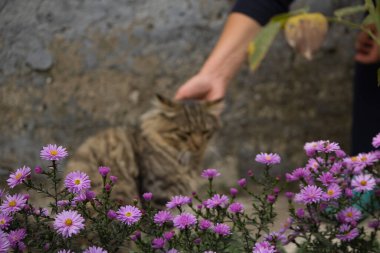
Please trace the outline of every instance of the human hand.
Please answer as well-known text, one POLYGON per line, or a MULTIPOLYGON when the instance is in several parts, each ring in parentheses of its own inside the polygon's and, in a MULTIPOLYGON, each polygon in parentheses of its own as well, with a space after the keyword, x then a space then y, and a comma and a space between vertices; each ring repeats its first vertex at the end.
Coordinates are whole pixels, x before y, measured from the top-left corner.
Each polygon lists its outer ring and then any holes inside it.
POLYGON ((192 99, 213 101, 225 97, 227 82, 219 80, 210 76, 205 75, 201 74, 197 74, 182 85, 177 91, 175 97, 176 100, 187 99, 192 99))
MULTIPOLYGON (((357 38, 355 46, 356 50, 355 59, 357 61, 364 64, 371 64, 380 61, 380 54, 379 45, 366 33, 362 31, 363 32, 360 32, 357 38)), ((369 25, 367 28, 371 30, 374 34, 377 34, 376 30, 375 25, 369 25)))

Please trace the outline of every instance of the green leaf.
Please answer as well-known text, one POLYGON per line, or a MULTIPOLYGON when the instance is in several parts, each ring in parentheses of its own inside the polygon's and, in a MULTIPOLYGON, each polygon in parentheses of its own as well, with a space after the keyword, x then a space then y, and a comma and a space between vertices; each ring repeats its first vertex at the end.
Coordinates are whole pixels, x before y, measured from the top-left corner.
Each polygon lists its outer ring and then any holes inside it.
POLYGON ((277 15, 276 15, 273 17, 271 19, 272 22, 281 22, 285 23, 288 18, 293 16, 296 15, 303 14, 309 12, 310 7, 304 7, 306 8, 301 8, 290 12, 277 15))
POLYGON ((373 16, 372 15, 368 15, 363 19, 362 24, 362 25, 366 25, 375 23, 375 20, 373 16))
POLYGON ((334 15, 339 19, 345 16, 352 15, 357 13, 366 11, 367 9, 366 5, 357 5, 355 6, 351 6, 342 8, 334 11, 334 15))
POLYGON ((266 25, 259 33, 251 43, 250 45, 249 58, 250 67, 252 71, 255 71, 259 66, 262 61, 266 55, 274 39, 278 33, 282 25, 281 22, 274 22, 272 21, 266 25))

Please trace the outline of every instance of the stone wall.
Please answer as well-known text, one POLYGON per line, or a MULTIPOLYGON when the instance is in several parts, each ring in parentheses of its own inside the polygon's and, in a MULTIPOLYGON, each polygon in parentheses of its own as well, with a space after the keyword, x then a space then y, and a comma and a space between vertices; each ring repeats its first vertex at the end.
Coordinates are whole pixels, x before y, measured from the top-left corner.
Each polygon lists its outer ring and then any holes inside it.
MULTIPOLYGON (((0 167, 5 171, 27 164, 32 167, 41 163, 38 154, 41 147, 48 143, 56 143, 67 147, 71 153, 88 136, 106 127, 132 122, 149 107, 151 98, 158 92, 171 97, 179 85, 196 72, 214 45, 233 1, 222 0, 33 0, 0 0, 0 167)), ((244 67, 229 90, 226 109, 223 115, 224 127, 215 139, 205 162, 205 167, 212 166, 221 168, 233 178, 254 165, 253 160, 255 154, 262 151, 279 153, 283 158, 285 168, 290 168, 301 164, 304 159, 302 147, 305 141, 328 139, 339 142, 348 150, 350 142, 351 89, 353 46, 355 32, 334 24, 329 32, 327 41, 313 61, 309 62, 294 54, 286 44, 282 35, 278 36, 268 56, 256 73, 251 73, 244 67)), ((333 8, 343 6, 345 1, 298 1, 293 8, 310 3, 314 9, 330 13, 333 8)))

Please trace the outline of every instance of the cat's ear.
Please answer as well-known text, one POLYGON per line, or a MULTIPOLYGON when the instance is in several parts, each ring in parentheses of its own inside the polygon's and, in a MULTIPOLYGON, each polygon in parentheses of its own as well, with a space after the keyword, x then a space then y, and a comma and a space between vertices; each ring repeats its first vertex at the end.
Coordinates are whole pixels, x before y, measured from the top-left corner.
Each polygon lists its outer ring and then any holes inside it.
POLYGON ((156 94, 156 98, 153 102, 154 105, 158 108, 163 108, 167 109, 170 108, 174 108, 176 107, 176 103, 174 101, 159 94, 156 94))
POLYGON ((219 117, 222 112, 223 111, 225 106, 225 102, 223 98, 218 99, 213 101, 208 101, 206 102, 207 110, 213 115, 217 117, 219 117))

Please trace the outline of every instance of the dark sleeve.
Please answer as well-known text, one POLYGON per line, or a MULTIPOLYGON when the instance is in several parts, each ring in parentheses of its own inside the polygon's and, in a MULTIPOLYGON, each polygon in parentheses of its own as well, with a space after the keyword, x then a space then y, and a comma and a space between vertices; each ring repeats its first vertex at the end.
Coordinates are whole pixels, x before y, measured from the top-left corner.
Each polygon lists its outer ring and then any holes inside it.
POLYGON ((252 18, 262 25, 264 25, 274 16, 278 14, 284 13, 289 11, 289 7, 293 0, 237 0, 231 12, 237 12, 242 13, 252 18))

